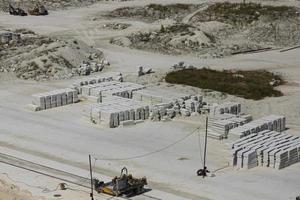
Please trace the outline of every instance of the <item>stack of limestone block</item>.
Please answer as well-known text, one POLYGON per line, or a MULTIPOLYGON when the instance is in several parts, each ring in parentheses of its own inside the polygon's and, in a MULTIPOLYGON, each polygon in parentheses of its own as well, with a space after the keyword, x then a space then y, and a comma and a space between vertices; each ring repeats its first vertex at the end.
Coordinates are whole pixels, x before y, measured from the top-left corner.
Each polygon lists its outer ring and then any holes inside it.
POLYGON ((271 115, 252 121, 251 122, 233 129, 232 128, 229 132, 230 137, 241 138, 248 135, 252 133, 256 133, 265 130, 273 130, 279 132, 283 131, 286 129, 285 124, 286 124, 286 120, 284 116, 278 115, 271 115))
POLYGON ((259 166, 268 167, 277 169, 281 169, 289 166, 300 161, 300 137, 288 134, 276 132, 276 131, 265 130, 260 132, 251 134, 245 137, 234 142, 232 146, 233 165, 239 168, 244 168, 248 169, 259 166))
POLYGON ((148 105, 142 102, 116 96, 111 96, 113 97, 108 97, 104 98, 102 103, 92 104, 89 109, 87 115, 91 121, 97 124, 100 124, 106 127, 114 128, 122 125, 124 126, 138 123, 143 121, 149 118, 150 111, 148 105))
POLYGON ((57 107, 64 106, 70 104, 76 103, 80 100, 78 98, 78 94, 77 90, 69 88, 65 88, 65 89, 54 90, 49 92, 41 93, 32 95, 33 100, 32 101, 32 107, 35 111, 44 110, 57 107))

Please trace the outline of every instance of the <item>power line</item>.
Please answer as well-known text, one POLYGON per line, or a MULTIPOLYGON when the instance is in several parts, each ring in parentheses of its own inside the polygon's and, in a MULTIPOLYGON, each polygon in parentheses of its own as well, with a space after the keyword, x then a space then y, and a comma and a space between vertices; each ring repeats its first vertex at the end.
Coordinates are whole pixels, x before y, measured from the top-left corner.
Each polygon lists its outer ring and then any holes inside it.
POLYGON ((195 129, 190 133, 188 134, 176 141, 166 146, 161 148, 154 151, 143 154, 130 157, 120 158, 97 158, 96 156, 92 155, 95 160, 110 161, 120 161, 131 160, 140 158, 147 157, 154 154, 161 152, 183 141, 195 133, 200 127, 199 127, 195 129))

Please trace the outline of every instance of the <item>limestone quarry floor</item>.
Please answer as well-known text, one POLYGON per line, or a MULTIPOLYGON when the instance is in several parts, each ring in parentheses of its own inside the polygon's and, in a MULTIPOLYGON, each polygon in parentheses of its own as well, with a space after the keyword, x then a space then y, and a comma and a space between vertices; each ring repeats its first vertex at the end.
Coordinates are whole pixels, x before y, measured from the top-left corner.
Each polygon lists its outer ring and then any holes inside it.
MULTIPOLYGON (((208 144, 208 159, 207 164, 210 170, 224 169, 215 172, 216 176, 204 179, 197 177, 195 172, 201 167, 200 152, 198 142, 198 137, 194 135, 172 147, 158 153, 137 159, 110 161, 100 159, 111 158, 125 158, 148 153, 168 145, 190 133, 197 127, 204 124, 203 118, 195 119, 192 124, 187 120, 175 120, 171 122, 146 122, 131 127, 111 129, 103 128, 91 124, 84 118, 82 114, 86 101, 76 104, 36 113, 30 112, 24 106, 31 102, 31 94, 69 86, 74 80, 46 82, 21 81, 16 79, 11 74, 0 74, 0 141, 1 153, 6 153, 59 168, 88 177, 88 153, 98 158, 94 168, 99 178, 116 176, 124 165, 136 176, 147 176, 149 183, 149 187, 153 189, 149 194, 162 199, 222 199, 241 200, 263 199, 270 200, 293 199, 300 194, 299 188, 300 182, 300 164, 296 164, 281 171, 265 168, 257 168, 249 170, 237 170, 227 166, 230 161, 229 140, 217 141, 209 139, 208 144), (194 122, 199 119, 199 123, 194 122)), ((150 1, 106 2, 86 8, 80 8, 64 11, 57 11, 48 16, 42 17, 12 17, 6 14, 0 13, 0 26, 8 28, 28 28, 42 34, 56 35, 67 38, 75 37, 95 46, 104 52, 106 57, 112 63, 110 71, 120 71, 125 74, 135 74, 137 66, 142 65, 151 67, 160 75, 165 73, 176 62, 185 61, 196 66, 210 66, 217 69, 233 69, 237 68, 250 69, 267 69, 282 74, 289 84, 279 87, 286 95, 279 98, 269 98, 259 101, 253 101, 229 96, 226 100, 236 100, 241 102, 246 112, 252 114, 255 118, 269 114, 282 114, 287 116, 287 125, 292 133, 300 135, 300 58, 298 49, 281 53, 277 50, 261 53, 239 55, 222 59, 202 59, 186 56, 170 56, 113 46, 109 44, 109 38, 113 35, 123 35, 129 32, 91 31, 87 30, 95 25, 86 19, 101 11, 114 9, 121 6, 144 5, 150 2, 175 2, 168 0, 161 1, 150 1)), ((0 164, 0 172, 9 174, 11 178, 32 185, 46 186, 53 189, 59 182, 0 164)), ((24 190, 28 190, 35 196, 53 199, 53 193, 44 194, 41 189, 34 189, 18 182, 13 182, 24 190)), ((68 190, 62 194, 62 199, 74 199, 74 193, 77 199, 89 199, 88 194, 82 193, 75 193, 68 190)), ((161 24, 153 24, 149 25, 130 20, 136 25, 127 30, 132 31, 159 26, 161 24)), ((203 143, 203 128, 200 139, 203 143)), ((184 87, 174 86, 178 89, 184 90, 184 87)), ((0 179, 6 179, 5 175, 1 175, 0 179)), ((286 4, 297 4, 297 2, 290 2, 286 4)), ((146 199, 142 196, 135 199, 146 199)), ((188 2, 182 0, 177 2, 188 2)))

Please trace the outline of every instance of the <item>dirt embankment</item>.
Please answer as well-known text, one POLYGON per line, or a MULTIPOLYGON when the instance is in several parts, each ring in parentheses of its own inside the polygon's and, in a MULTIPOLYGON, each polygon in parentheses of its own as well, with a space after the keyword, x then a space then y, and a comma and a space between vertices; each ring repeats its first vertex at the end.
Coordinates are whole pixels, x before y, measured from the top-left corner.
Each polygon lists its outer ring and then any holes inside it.
POLYGON ((149 5, 142 7, 143 6, 137 7, 127 7, 119 8, 105 15, 106 17, 115 18, 130 18, 141 19, 143 20, 152 22, 156 20, 169 18, 174 19, 177 21, 179 21, 183 19, 183 17, 190 13, 195 11, 201 7, 201 5, 195 4, 172 4, 168 5, 154 4, 149 4, 149 5))
MULTIPOLYGON (((3 200, 42 200, 41 198, 34 198, 31 194, 31 193, 27 191, 21 190, 15 185, 5 182, 7 181, 1 180, 0 181, 0 199, 3 200)), ((42 199, 44 200, 46 199, 42 199)))
POLYGON ((29 10, 28 9, 33 7, 36 3, 39 3, 45 6, 46 8, 51 10, 64 9, 70 8, 87 6, 100 1, 104 1, 102 0, 34 0, 36 1, 28 0, 21 0, 23 1, 15 0, 11 0, 9 1, 3 0, 1 1, 0 2, 0 10, 5 11, 3 12, 8 12, 8 5, 10 4, 16 7, 19 7, 25 10, 29 10))
POLYGON ((65 41, 55 38, 38 35, 29 30, 21 30, 9 31, 4 33, 13 34, 13 40, 3 43, 0 42, 0 72, 14 72, 19 78, 26 79, 42 80, 53 79, 62 79, 69 78, 73 76, 81 75, 82 70, 87 70, 82 68, 82 63, 87 62, 94 65, 95 69, 90 70, 97 72, 96 68, 99 69, 99 63, 103 63, 103 52, 91 47, 80 41, 73 40, 65 41))
POLYGON ((233 3, 218 3, 209 5, 205 8, 199 5, 195 6, 190 9, 186 5, 186 12, 180 12, 180 18, 168 10, 173 10, 176 6, 179 11, 181 7, 176 4, 161 6, 165 9, 158 9, 153 13, 148 7, 140 8, 126 8, 118 9, 112 12, 112 16, 119 17, 134 17, 138 16, 142 20, 149 19, 153 20, 170 18, 176 20, 175 24, 166 27, 162 26, 158 30, 146 32, 140 32, 134 33, 126 37, 116 38, 112 39, 111 43, 123 46, 168 54, 192 54, 202 58, 211 57, 222 57, 244 52, 270 48, 281 48, 300 44, 300 28, 299 9, 295 7, 279 6, 264 6, 260 4, 251 3, 247 4, 233 3), (200 9, 186 21, 186 17, 191 15, 192 9, 200 9))

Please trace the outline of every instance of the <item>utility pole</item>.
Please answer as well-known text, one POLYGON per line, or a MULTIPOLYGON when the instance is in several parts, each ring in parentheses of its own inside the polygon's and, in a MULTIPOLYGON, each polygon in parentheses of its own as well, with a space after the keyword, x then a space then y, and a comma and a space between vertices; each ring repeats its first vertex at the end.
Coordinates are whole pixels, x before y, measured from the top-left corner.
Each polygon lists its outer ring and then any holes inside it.
POLYGON ((203 179, 206 175, 206 169, 207 171, 206 164, 206 160, 207 146, 207 141, 208 127, 208 115, 206 118, 206 126, 205 139, 204 154, 204 158, 203 169, 204 173, 203 174, 203 179))
POLYGON ((208 175, 206 174, 210 172, 207 170, 206 163, 207 146, 207 142, 208 128, 208 115, 206 118, 206 124, 205 137, 204 152, 203 168, 204 169, 200 169, 197 171, 197 175, 200 176, 202 176, 204 178, 208 175))
POLYGON ((94 200, 93 195, 93 181, 92 172, 91 159, 91 155, 89 155, 89 164, 90 170, 91 184, 91 193, 90 194, 91 200, 94 200))

